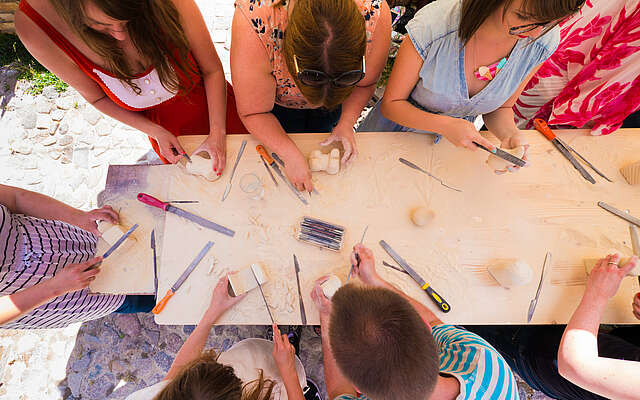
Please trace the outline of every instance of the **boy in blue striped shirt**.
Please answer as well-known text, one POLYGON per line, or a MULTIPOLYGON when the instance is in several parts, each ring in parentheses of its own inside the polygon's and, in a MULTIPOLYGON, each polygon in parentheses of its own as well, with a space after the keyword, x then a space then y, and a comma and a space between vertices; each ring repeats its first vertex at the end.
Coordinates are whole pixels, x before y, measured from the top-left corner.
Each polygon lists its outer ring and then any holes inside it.
POLYGON ((366 286, 346 285, 329 300, 323 294, 318 281, 311 296, 320 311, 325 380, 330 398, 337 400, 367 399, 378 400, 459 400, 468 399, 499 400, 518 400, 518 390, 513 374, 506 362, 496 350, 478 335, 443 323, 424 305, 407 296, 376 274, 372 251, 358 244, 352 254, 352 265, 358 265, 354 255, 359 255, 360 263, 353 272, 366 286))

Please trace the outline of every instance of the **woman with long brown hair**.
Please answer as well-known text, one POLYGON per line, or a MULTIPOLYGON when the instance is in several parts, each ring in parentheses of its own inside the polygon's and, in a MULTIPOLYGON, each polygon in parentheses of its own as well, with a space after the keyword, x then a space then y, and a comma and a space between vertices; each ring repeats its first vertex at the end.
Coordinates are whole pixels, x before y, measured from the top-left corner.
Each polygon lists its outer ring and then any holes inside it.
POLYGON ((226 155, 225 133, 246 133, 236 113, 232 89, 226 83, 222 67, 201 14, 193 0, 22 0, 15 18, 16 30, 21 40, 31 53, 48 69, 78 91, 90 104, 103 113, 147 134, 154 149, 165 162, 176 163, 184 152, 175 136, 194 134, 204 134, 209 136, 196 152, 205 151, 211 156, 213 167, 220 175, 224 167, 226 155))
POLYGON ((373 92, 388 55, 391 30, 390 12, 385 0, 289 0, 275 1, 237 0, 232 26, 231 71, 237 94, 237 104, 240 117, 250 133, 285 161, 285 172, 298 190, 312 191, 311 174, 304 156, 286 133, 332 132, 325 145, 338 140, 344 148, 342 162, 350 162, 357 155, 353 127, 373 92))

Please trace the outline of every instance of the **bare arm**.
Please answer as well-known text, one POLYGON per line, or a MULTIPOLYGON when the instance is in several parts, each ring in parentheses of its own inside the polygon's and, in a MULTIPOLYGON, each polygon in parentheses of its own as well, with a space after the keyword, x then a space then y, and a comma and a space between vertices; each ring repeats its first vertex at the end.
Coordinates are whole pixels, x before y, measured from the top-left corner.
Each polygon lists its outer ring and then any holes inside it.
POLYGON ((558 353, 558 370, 562 376, 584 389, 608 398, 635 400, 640 392, 640 384, 637 379, 640 374, 640 362, 612 359, 598 356, 597 337, 601 315, 605 308, 610 297, 614 296, 622 279, 638 262, 637 257, 620 268, 616 265, 619 261, 619 255, 613 255, 601 260, 591 273, 588 280, 586 290, 581 302, 572 317, 564 332, 558 353))

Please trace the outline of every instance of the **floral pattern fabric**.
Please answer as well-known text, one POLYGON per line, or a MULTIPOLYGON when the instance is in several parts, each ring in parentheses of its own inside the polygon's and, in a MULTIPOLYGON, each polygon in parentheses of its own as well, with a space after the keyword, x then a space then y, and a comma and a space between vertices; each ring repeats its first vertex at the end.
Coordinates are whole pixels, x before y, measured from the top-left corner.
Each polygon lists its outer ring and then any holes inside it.
MULTIPOLYGON (((293 8, 296 0, 284 0, 280 1, 268 0, 237 0, 235 6, 251 23, 256 33, 266 49, 272 67, 272 71, 276 84, 276 92, 275 103, 288 108, 306 109, 314 107, 308 103, 296 85, 287 68, 282 49, 284 33, 288 22, 289 8, 293 8)), ((364 18, 367 38, 367 53, 370 52, 371 38, 379 16, 382 0, 354 0, 358 6, 364 18)))
POLYGON ((513 108, 518 126, 523 129, 532 129, 534 117, 547 120, 550 125, 561 128, 590 128, 593 135, 607 135, 618 129, 627 116, 640 108, 640 0, 587 0, 580 12, 561 23, 561 40, 558 49, 543 65, 527 85, 513 108))

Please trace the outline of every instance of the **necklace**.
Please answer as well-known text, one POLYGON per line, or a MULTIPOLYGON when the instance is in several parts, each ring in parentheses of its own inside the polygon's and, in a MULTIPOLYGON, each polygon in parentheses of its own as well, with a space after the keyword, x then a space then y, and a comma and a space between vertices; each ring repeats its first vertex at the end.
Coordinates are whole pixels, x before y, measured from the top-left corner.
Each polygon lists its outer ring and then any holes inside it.
MULTIPOLYGON (((486 66, 480 66, 474 70, 474 75, 477 79, 485 81, 490 81, 495 78, 498 72, 503 68, 507 61, 507 57, 503 57, 503 58, 496 62, 490 65, 486 66)), ((475 69, 476 63, 477 41, 477 37, 478 36, 474 37, 476 43, 475 44, 473 54, 473 65, 475 69)))

